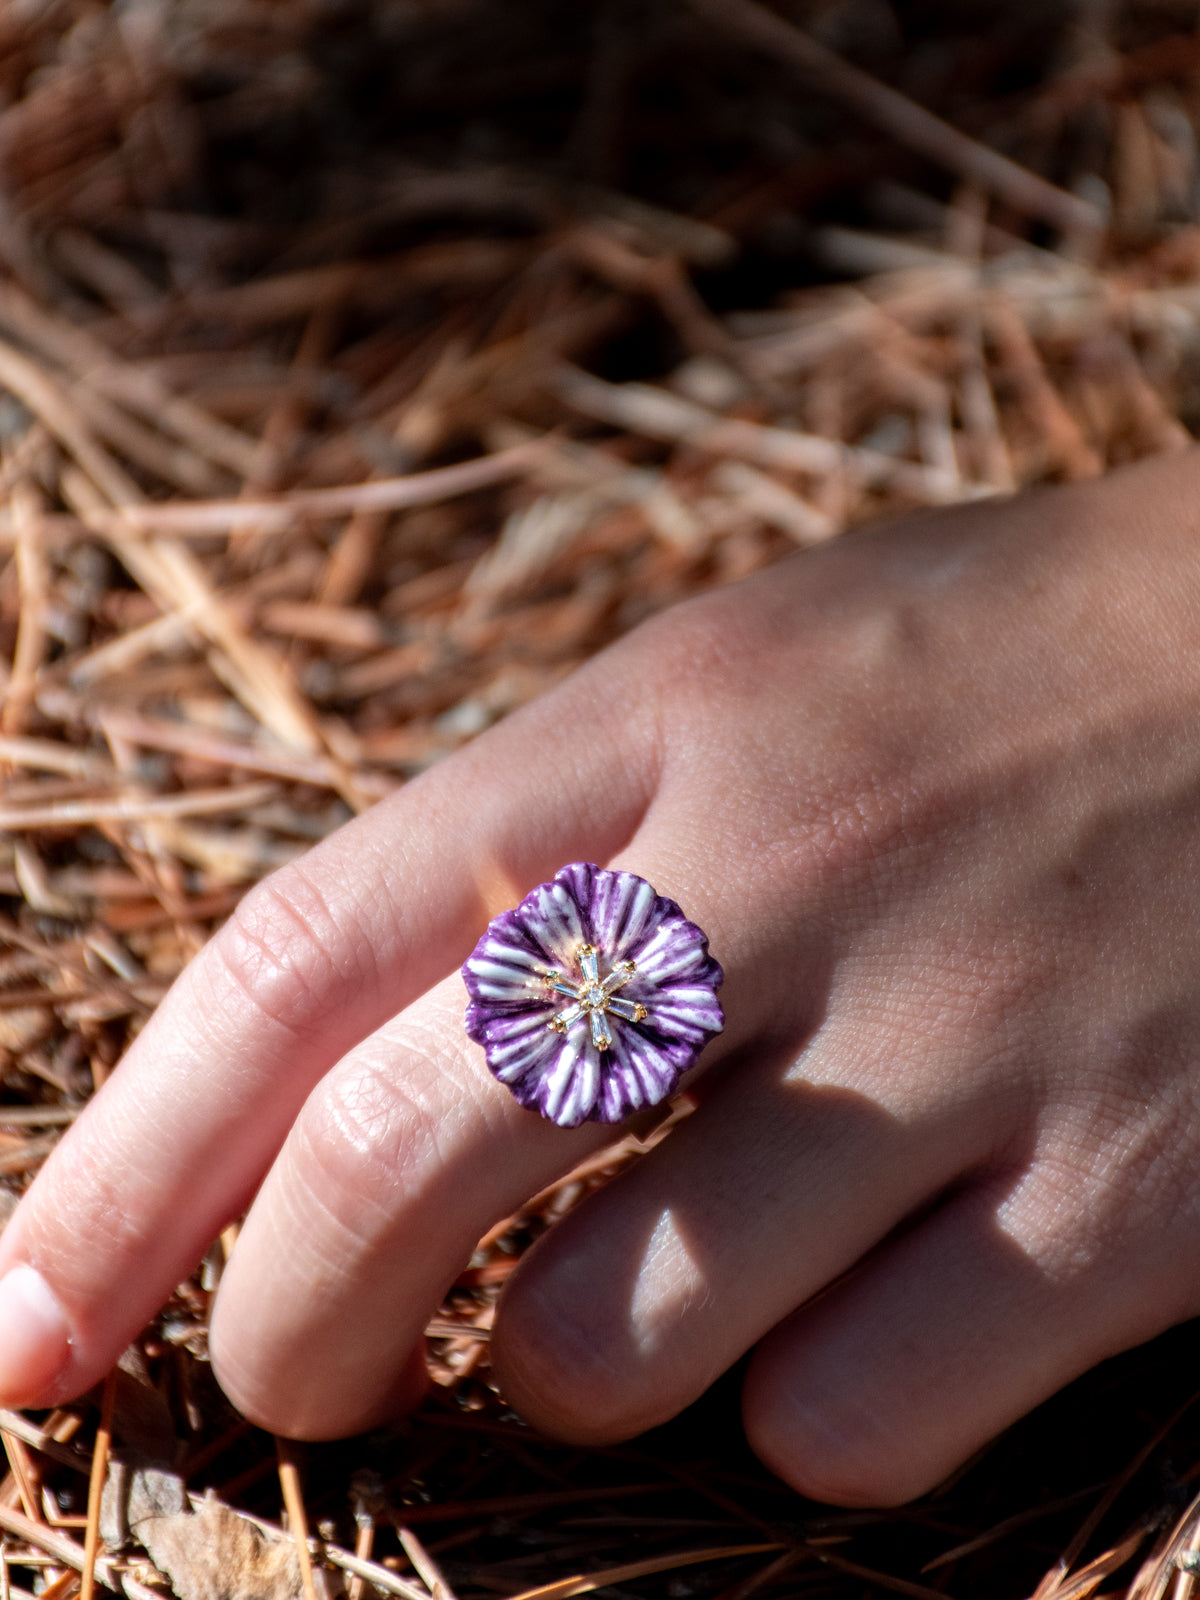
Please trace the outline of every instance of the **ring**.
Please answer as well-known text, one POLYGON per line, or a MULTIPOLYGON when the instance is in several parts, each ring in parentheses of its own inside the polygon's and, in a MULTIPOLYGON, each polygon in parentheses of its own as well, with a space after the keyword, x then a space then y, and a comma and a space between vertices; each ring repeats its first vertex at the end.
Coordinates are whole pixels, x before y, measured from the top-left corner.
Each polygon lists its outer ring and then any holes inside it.
POLYGON ((466 1011, 467 1034, 483 1047, 490 1070, 523 1106, 566 1128, 588 1121, 616 1123, 669 1097, 710 1038, 723 1030, 724 1016, 715 992, 724 979, 720 965, 709 955, 707 937, 674 903, 633 873, 572 862, 492 921, 461 971, 471 1000, 466 1011))

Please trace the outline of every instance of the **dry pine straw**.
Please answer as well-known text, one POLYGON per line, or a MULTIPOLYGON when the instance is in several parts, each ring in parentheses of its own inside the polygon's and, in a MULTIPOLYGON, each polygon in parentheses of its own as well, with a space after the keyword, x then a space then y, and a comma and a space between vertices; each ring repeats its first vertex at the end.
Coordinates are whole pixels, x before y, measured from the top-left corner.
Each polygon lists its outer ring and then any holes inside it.
MULTIPOLYGON (((877 129, 922 160, 899 173, 868 143, 882 174, 874 216, 827 217, 806 234, 808 262, 834 282, 716 314, 701 291, 809 181, 813 163, 743 176, 691 211, 517 166, 409 164, 353 207, 281 240, 250 220, 187 206, 205 142, 287 90, 287 33, 313 27, 304 7, 100 7, 63 0, 0 13, 6 211, 0 231, 0 627, 3 631, 0 974, 0 1191, 9 1207, 180 969, 254 882, 544 688, 650 612, 879 517, 1073 477, 1189 443, 1200 339, 1197 36, 1164 5, 1152 39, 1109 37, 963 133, 750 0, 694 6, 724 51, 768 49, 782 74, 817 75, 852 129, 877 129), (1072 194, 1035 169, 1037 155, 1086 126, 1091 164, 1072 194), (604 353, 649 326, 670 360, 615 382, 604 353), (227 98, 190 91, 233 52, 262 62, 227 98), (362 215, 396 226, 453 213, 457 227, 383 248, 362 215), (1023 160, 1000 159, 980 130, 1000 128, 1023 160), (488 223, 498 184, 521 227, 488 223)), ((835 1514, 798 1500, 757 1467, 740 1444, 732 1379, 675 1425, 622 1449, 580 1453, 541 1442, 506 1411, 489 1378, 486 1347, 497 1293, 526 1243, 642 1146, 631 1136, 491 1230, 428 1330, 432 1400, 398 1433, 305 1452, 267 1440, 228 1412, 204 1364, 205 1313, 231 1238, 220 1241, 93 1403, 0 1423, 10 1470, 0 1489, 0 1593, 64 1596, 109 1583, 139 1600, 161 1582, 136 1544, 110 1550, 99 1536, 108 1443, 174 1463, 187 1480, 243 1595, 271 1592, 263 1575, 281 1541, 305 1552, 288 1583, 365 1595, 791 1595, 1189 1596, 1200 1516, 1189 1503, 1200 1435, 1189 1401, 1188 1330, 1085 1378, 917 1509, 835 1514), (258 1518, 254 1559, 238 1568, 226 1506, 258 1518)), ((597 70, 584 100, 598 148, 604 98, 597 70)))

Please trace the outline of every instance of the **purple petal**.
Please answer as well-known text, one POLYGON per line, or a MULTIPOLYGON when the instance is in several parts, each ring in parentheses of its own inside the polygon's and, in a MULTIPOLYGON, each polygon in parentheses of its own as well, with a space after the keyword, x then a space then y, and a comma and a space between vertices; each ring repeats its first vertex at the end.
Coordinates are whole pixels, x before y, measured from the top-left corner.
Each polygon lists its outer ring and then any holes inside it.
POLYGON ((480 1042, 484 1044, 492 1071, 503 1082, 511 1084, 531 1071, 542 1072, 548 1069, 563 1040, 548 1027, 548 1018, 545 1012, 526 1012, 487 1022, 480 1042))
POLYGON ((640 947, 655 914, 656 906, 667 906, 673 904, 657 896, 649 883, 630 872, 597 872, 593 896, 590 906, 596 943, 599 948, 612 953, 613 960, 626 959, 633 950, 640 947))
POLYGON ((673 919, 661 918, 640 947, 635 958, 642 977, 658 986, 674 981, 691 982, 703 973, 708 960, 706 939, 698 928, 680 915, 673 919))
POLYGON ((570 966, 578 946, 591 941, 591 922, 585 921, 584 904, 577 900, 569 885, 557 878, 534 889, 517 908, 517 914, 529 938, 545 951, 552 965, 570 966))
POLYGON ((654 1016, 656 1027, 676 1037, 702 1043, 704 1037, 720 1032, 723 1026, 723 1013, 719 1003, 710 989, 701 987, 661 989, 655 999, 654 1016))
POLYGON ((672 1058, 671 1052, 644 1035, 633 1037, 625 1032, 614 1038, 609 1054, 613 1057, 606 1073, 604 1091, 596 1120, 609 1123, 619 1122, 636 1110, 658 1104, 674 1090, 682 1071, 679 1061, 672 1058))

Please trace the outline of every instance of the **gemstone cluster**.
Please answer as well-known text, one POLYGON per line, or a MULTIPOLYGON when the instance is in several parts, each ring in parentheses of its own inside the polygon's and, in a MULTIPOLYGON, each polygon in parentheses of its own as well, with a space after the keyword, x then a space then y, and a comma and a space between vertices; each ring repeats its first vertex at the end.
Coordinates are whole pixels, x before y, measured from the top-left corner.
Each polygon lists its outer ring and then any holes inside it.
POLYGON ((574 986, 565 981, 559 969, 551 969, 546 979, 551 989, 572 999, 574 1003, 551 1018, 548 1025, 555 1032, 564 1033, 578 1021, 589 1017, 591 1041, 598 1051, 608 1050, 613 1042, 604 1017, 610 1013, 627 1021, 642 1022, 649 1016, 646 1005, 617 996, 615 991, 629 982, 636 972, 636 963, 630 960, 621 961, 602 981, 599 975, 599 954, 592 945, 582 945, 578 952, 578 964, 584 981, 574 986))

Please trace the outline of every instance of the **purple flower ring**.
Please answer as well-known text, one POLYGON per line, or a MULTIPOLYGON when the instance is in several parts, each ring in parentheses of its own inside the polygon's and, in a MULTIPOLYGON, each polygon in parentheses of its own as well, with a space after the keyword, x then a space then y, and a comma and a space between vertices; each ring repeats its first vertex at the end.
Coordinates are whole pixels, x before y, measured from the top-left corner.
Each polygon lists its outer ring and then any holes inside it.
POLYGON ((678 905, 633 873, 573 862, 492 921, 462 969, 470 1000, 466 1014, 467 1033, 484 1048, 489 1068, 522 1105, 565 1128, 589 1121, 615 1123, 670 1096, 711 1036, 721 1032, 725 1020, 715 992, 724 978, 702 930, 684 916, 678 905))

